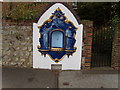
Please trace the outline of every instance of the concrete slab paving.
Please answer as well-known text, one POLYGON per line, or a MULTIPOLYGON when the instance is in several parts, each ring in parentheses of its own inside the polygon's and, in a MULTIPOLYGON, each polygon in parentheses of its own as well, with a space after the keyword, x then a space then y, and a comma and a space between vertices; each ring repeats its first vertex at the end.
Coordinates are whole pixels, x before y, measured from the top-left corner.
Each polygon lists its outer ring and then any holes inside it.
POLYGON ((104 73, 101 72, 100 74, 98 70, 98 73, 93 71, 93 73, 90 73, 90 70, 88 73, 79 71, 64 71, 60 73, 59 76, 59 88, 118 88, 118 74, 116 73, 112 73, 114 72, 110 73, 108 70, 109 73, 106 72, 108 71, 104 71, 104 73))
MULTIPOLYGON (((56 82, 55 75, 52 71, 48 70, 33 69, 21 68, 3 68, 2 71, 2 87, 5 88, 56 88, 57 83, 56 82)), ((117 72, 105 71, 61 71, 59 75, 58 87, 61 88, 118 88, 118 74, 117 72)))
POLYGON ((55 81, 55 77, 54 73, 48 70, 42 70, 38 69, 38 70, 33 69, 17 68, 3 68, 2 71, 2 87, 5 88, 54 88, 56 87, 55 84, 56 86, 55 81))

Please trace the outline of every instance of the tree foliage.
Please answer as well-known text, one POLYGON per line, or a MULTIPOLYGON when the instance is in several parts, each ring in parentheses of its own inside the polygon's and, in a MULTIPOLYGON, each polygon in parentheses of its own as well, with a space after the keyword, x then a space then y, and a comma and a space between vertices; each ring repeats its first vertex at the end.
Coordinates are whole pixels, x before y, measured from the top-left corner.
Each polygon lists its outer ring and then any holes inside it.
POLYGON ((79 16, 80 16, 81 19, 85 19, 94 21, 94 25, 98 27, 109 23, 112 19, 112 17, 113 19, 116 14, 120 19, 120 11, 119 6, 120 8, 120 3, 106 2, 90 2, 92 3, 88 2, 90 3, 86 2, 83 2, 81 3, 82 2, 78 3, 78 7, 77 11, 79 16))

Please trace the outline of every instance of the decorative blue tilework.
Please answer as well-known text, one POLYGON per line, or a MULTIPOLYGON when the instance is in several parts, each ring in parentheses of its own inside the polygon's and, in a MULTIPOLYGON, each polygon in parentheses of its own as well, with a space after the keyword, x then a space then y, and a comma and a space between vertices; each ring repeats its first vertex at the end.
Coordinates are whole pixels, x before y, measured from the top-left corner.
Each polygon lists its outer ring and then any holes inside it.
POLYGON ((39 28, 39 32, 41 36, 39 39, 40 45, 38 48, 38 51, 41 52, 42 55, 46 56, 47 53, 52 59, 53 60, 57 63, 61 60, 63 56, 67 55, 68 57, 73 54, 76 50, 76 47, 74 47, 76 41, 75 37, 77 28, 76 28, 72 22, 68 20, 64 13, 62 12, 60 8, 56 9, 52 14, 49 19, 45 21, 42 25, 37 28, 39 28))

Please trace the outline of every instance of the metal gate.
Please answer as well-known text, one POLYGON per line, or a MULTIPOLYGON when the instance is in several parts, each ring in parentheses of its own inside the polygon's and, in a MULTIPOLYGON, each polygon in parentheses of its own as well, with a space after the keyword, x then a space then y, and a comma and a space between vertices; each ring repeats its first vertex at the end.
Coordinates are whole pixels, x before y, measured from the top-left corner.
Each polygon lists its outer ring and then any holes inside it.
POLYGON ((113 31, 111 28, 112 27, 106 28, 105 27, 101 29, 94 29, 93 32, 93 37, 92 52, 92 67, 98 67, 111 66, 111 62, 112 50, 112 46, 114 29, 113 31))

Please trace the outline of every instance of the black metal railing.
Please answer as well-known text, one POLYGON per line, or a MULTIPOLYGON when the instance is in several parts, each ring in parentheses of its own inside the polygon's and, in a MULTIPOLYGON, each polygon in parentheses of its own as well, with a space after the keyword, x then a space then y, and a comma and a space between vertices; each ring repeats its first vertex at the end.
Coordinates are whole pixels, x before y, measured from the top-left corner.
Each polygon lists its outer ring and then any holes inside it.
POLYGON ((108 27, 106 28, 105 26, 104 28, 98 29, 94 29, 93 32, 93 37, 92 52, 92 67, 98 67, 111 66, 111 62, 112 52, 112 44, 113 40, 114 30, 110 28, 112 27, 108 27))

